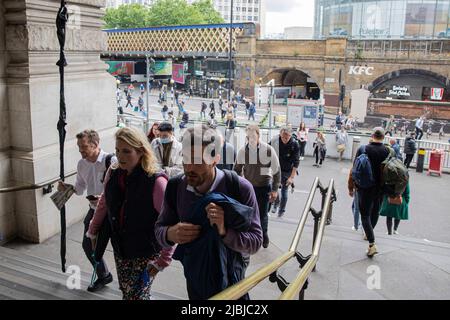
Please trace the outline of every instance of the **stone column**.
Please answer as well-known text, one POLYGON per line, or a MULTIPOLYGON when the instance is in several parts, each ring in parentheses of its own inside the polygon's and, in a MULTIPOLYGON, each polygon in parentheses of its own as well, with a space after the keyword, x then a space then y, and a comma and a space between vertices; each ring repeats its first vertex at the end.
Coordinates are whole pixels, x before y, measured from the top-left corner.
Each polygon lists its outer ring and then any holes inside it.
MULTIPOLYGON (((59 115, 59 70, 56 64, 59 57, 59 45, 56 33, 55 18, 60 5, 60 0, 4 0, 5 34, 5 48, 8 56, 6 68, 7 98, 9 121, 9 139, 0 138, 0 150, 8 145, 11 168, 10 183, 14 185, 37 184, 55 179, 59 176, 59 147, 58 132, 56 127, 59 115)), ((67 27, 66 54, 68 65, 65 70, 65 91, 67 110, 65 161, 66 174, 75 171, 79 157, 75 137, 76 133, 87 128, 96 129, 100 133, 102 146, 108 151, 112 151, 112 141, 116 123, 115 90, 115 79, 106 72, 107 66, 100 59, 100 52, 106 49, 106 36, 101 32, 104 0, 74 0, 68 5, 70 17, 67 27)), ((48 195, 43 195, 43 190, 25 191, 9 194, 14 200, 14 209, 16 225, 12 236, 18 236, 31 242, 42 242, 60 231, 59 222, 59 213, 52 203, 48 195)), ((79 221, 87 211, 87 203, 76 196, 67 203, 67 224, 79 221)), ((3 113, 3 105, 0 100, 0 114, 3 113)), ((0 219, 0 227, 5 222, 0 219)), ((0 163, 3 155, 0 151, 0 163)), ((0 81, 0 98, 2 93, 0 81)))
POLYGON ((248 97, 252 96, 256 98, 255 93, 254 87, 256 82, 255 75, 255 65, 256 43, 257 39, 255 35, 249 36, 241 36, 237 38, 237 52, 235 56, 235 92, 241 91, 239 92, 248 97))

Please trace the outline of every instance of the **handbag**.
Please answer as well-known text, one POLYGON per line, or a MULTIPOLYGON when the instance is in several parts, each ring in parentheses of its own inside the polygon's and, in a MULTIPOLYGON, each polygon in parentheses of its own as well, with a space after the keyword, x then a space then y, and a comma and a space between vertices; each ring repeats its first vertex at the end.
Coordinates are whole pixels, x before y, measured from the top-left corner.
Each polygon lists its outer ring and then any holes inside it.
POLYGON ((337 146, 337 151, 340 153, 345 151, 345 146, 344 144, 340 144, 338 145, 337 146))
POLYGON ((403 200, 401 195, 400 195, 396 197, 388 197, 388 203, 394 205, 401 205, 403 201, 403 200))

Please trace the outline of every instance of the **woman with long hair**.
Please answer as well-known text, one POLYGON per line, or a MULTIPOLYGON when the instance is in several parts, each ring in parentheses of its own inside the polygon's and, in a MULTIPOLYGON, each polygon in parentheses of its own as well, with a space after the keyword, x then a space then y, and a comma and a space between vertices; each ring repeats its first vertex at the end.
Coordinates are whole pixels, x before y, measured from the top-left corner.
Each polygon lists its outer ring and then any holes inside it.
POLYGON ((308 140, 308 134, 309 130, 306 126, 304 122, 301 122, 297 133, 297 138, 299 143, 300 149, 300 160, 304 160, 305 150, 306 145, 308 140))
POLYGON ((321 131, 317 131, 317 136, 314 142, 313 146, 314 150, 314 154, 316 158, 315 166, 320 167, 322 164, 325 158, 326 152, 326 143, 325 138, 322 132, 321 131))
POLYGON ((147 135, 147 138, 150 144, 151 144, 153 140, 159 137, 158 126, 159 128, 160 123, 158 122, 154 122, 149 131, 147 135))
POLYGON ((167 180, 165 174, 158 171, 155 157, 146 137, 141 131, 133 128, 122 128, 115 134, 117 163, 112 164, 106 175, 104 190, 86 236, 92 239, 94 249, 96 235, 103 221, 107 217, 111 231, 111 241, 113 249, 120 289, 122 291, 124 300, 149 300, 151 296, 150 289, 156 274, 170 264, 173 251, 172 248, 162 250, 155 237, 154 226, 162 207, 167 180))

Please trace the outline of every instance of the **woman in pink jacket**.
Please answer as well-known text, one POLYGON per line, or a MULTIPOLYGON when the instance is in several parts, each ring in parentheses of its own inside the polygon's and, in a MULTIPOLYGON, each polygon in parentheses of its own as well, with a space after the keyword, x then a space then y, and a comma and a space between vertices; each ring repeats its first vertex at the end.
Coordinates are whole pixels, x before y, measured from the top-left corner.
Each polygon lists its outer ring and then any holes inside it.
POLYGON ((124 300, 149 300, 151 296, 150 289, 156 274, 170 264, 173 251, 173 248, 161 249, 155 237, 154 226, 162 207, 167 178, 163 173, 158 173, 155 158, 145 135, 141 132, 132 128, 122 128, 116 132, 116 155, 119 162, 111 167, 106 175, 104 192, 101 197, 87 234, 92 240, 95 248, 95 238, 105 218, 108 219, 111 229, 111 242, 113 247, 120 289, 122 291, 124 300))

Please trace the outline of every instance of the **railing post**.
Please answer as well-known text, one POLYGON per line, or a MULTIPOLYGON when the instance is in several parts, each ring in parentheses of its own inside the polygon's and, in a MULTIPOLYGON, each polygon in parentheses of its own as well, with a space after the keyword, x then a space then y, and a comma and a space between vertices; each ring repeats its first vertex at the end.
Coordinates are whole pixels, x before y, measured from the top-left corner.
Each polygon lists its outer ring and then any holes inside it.
POLYGON ((356 154, 360 146, 361 141, 360 138, 360 137, 355 136, 353 137, 352 152, 352 157, 351 159, 353 164, 356 154))

